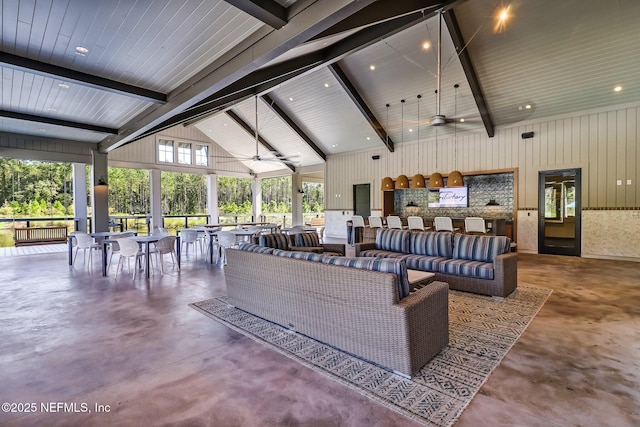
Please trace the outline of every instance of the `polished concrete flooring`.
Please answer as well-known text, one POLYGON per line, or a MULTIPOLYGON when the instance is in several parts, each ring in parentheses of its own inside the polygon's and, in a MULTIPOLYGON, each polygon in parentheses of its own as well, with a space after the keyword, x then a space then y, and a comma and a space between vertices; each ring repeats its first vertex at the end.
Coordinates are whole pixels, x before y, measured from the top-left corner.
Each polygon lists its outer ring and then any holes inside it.
MULTIPOLYGON (((412 426, 416 423, 340 384, 293 361, 225 327, 188 307, 189 303, 225 294, 223 269, 192 258, 184 262, 182 270, 132 280, 130 276, 102 277, 97 263, 90 270, 79 261, 74 269, 67 264, 66 252, 0 258, 0 402, 14 403, 12 412, 0 412, 0 425, 17 426, 412 426)), ((519 254, 519 284, 554 289, 546 304, 455 425, 459 426, 640 426, 640 263, 636 263, 551 256, 519 254)))

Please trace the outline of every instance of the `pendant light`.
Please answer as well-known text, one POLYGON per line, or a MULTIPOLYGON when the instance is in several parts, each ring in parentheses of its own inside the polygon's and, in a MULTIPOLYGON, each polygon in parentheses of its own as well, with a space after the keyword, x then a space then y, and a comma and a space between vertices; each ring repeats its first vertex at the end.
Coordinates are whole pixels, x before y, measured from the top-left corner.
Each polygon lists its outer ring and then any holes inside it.
MULTIPOLYGON (((397 177, 396 182, 396 188, 399 189, 405 189, 409 188, 409 181, 407 176, 403 174, 402 174, 397 177)), ((402 137, 402 142, 404 142, 404 105, 405 101, 403 98, 401 101, 402 110, 401 111, 401 117, 402 137)))
MULTIPOLYGON (((454 118, 455 116, 454 125, 454 158, 457 166, 457 101, 457 92, 459 85, 456 83, 454 86, 454 118)), ((449 187, 464 187, 464 180, 461 172, 456 169, 449 174, 447 185, 449 187)))
MULTIPOLYGON (((413 188, 425 188, 426 186, 425 178, 422 174, 418 173, 413 176, 411 182, 410 186, 413 190, 413 188)), ((418 122, 417 126, 418 144, 418 163, 420 166, 420 107, 420 103, 421 95, 417 95, 418 101, 418 122)), ((409 205, 406 206, 409 207, 409 205)))
MULTIPOLYGON (((384 191, 392 191, 395 189, 395 185, 393 180, 391 177, 387 176, 382 179, 381 186, 381 190, 384 191)), ((388 133, 389 129, 389 110, 390 104, 386 104, 387 113, 386 133, 387 147, 388 145, 388 141, 389 137, 388 133)), ((387 169, 388 167, 388 161, 387 163, 387 169)))
MULTIPOLYGON (((430 175, 429 180, 429 185, 428 183, 429 188, 444 188, 444 179, 441 173, 435 172, 430 175)), ((436 170, 438 165, 438 129, 436 126, 435 130, 435 134, 436 156, 435 154, 436 160, 436 170)))

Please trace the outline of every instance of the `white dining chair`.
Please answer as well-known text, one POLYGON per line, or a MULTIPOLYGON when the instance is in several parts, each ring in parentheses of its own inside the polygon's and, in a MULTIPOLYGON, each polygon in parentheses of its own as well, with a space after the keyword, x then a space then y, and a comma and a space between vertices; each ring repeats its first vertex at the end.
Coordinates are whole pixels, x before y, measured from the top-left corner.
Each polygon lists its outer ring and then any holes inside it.
MULTIPOLYGON (((168 235, 161 238, 161 239, 156 242, 155 247, 152 252, 156 254, 156 263, 160 265, 161 274, 164 274, 164 256, 170 253, 172 261, 174 268, 176 265, 177 255, 175 245, 177 237, 168 235)), ((180 269, 179 264, 177 267, 179 271, 180 269)))
POLYGON ((81 248, 83 251, 83 265, 86 260, 86 251, 89 250, 89 266, 92 262, 92 254, 93 250, 97 249, 101 249, 101 245, 95 242, 93 238, 85 233, 77 232, 73 234, 76 241, 76 252, 72 263, 75 267, 75 262, 77 258, 78 252, 81 248))
POLYGON ((453 225, 452 219, 449 217, 435 217, 434 220, 434 226, 436 231, 445 231, 454 232, 459 231, 459 228, 454 228, 453 225))
POLYGON ((383 228, 382 219, 381 217, 377 216, 369 216, 368 221, 369 219, 369 227, 372 228, 383 228))
POLYGON ((354 215, 353 217, 352 215, 352 225, 354 228, 359 227, 365 227, 364 219, 362 216, 358 215, 354 215))
POLYGON ((237 246, 236 236, 233 232, 229 231, 220 231, 216 233, 217 235, 217 240, 221 253, 221 257, 223 261, 223 265, 226 265, 226 249, 231 248, 237 246))
POLYGON ((117 279, 118 273, 123 267, 123 263, 126 258, 128 271, 130 271, 130 259, 133 258, 134 262, 133 279, 135 279, 138 268, 138 264, 142 259, 145 255, 145 252, 140 249, 138 242, 130 238, 121 238, 118 243, 120 247, 120 255, 117 266, 115 278, 117 279))
POLYGON ((200 251, 202 254, 202 249, 201 242, 198 238, 198 231, 191 229, 184 229, 180 231, 181 243, 181 250, 184 250, 185 244, 187 251, 184 253, 187 257, 188 255, 189 246, 193 246, 193 249, 195 253, 196 261, 198 257, 198 247, 200 244, 200 251))
POLYGON ((110 244, 110 252, 109 259, 107 267, 107 271, 109 271, 113 256, 116 254, 120 255, 120 250, 119 243, 116 241, 119 239, 131 237, 132 237, 136 234, 133 232, 123 232, 125 233, 115 236, 114 235, 111 239, 116 240, 110 244))
POLYGON ((465 217, 465 233, 470 234, 486 234, 487 232, 485 221, 482 217, 465 217))
POLYGON ((419 230, 424 231, 425 229, 423 218, 418 216, 408 216, 407 221, 409 230, 419 230))
POLYGON ((387 219, 387 225, 389 229, 403 229, 402 222, 399 216, 388 216, 387 219))

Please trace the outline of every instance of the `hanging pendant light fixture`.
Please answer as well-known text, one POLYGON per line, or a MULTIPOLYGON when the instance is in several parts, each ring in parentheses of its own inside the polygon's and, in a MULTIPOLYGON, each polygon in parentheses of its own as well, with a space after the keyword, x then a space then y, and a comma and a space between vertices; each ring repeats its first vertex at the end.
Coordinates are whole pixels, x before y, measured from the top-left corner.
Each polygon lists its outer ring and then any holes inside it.
MULTIPOLYGON (((429 180, 429 185, 428 183, 429 188, 444 188, 444 179, 441 173, 435 172, 430 175, 429 180)), ((438 165, 438 129, 436 126, 435 130, 435 134, 436 156, 435 154, 436 160, 436 170, 438 165)))
MULTIPOLYGON (((425 188, 426 184, 425 179, 423 175, 418 173, 412 177, 410 187, 413 188, 425 188)), ((418 122, 417 126, 418 144, 418 164, 420 165, 421 158, 420 157, 420 103, 421 95, 417 95, 418 101, 418 122)))
MULTIPOLYGON (((454 116, 456 119, 454 122, 454 160, 457 166, 457 92, 459 85, 456 83, 454 86, 454 116)), ((464 187, 464 180, 461 172, 456 169, 449 174, 447 185, 449 187, 464 187)))
MULTIPOLYGON (((393 191, 395 188, 395 184, 392 178, 388 176, 382 179, 381 184, 381 190, 384 191, 393 191)), ((386 104, 387 114, 386 133, 387 147, 388 145, 388 141, 389 137, 388 133, 389 129, 389 110, 390 104, 386 104)), ((388 167, 388 161, 387 163, 387 169, 388 167)))
MULTIPOLYGON (((409 188, 409 181, 407 176, 403 174, 402 174, 397 177, 396 182, 396 188, 399 189, 405 189, 409 188)), ((404 105, 405 101, 403 98, 401 101, 402 110, 401 111, 401 119, 402 137, 401 142, 404 142, 404 105)))

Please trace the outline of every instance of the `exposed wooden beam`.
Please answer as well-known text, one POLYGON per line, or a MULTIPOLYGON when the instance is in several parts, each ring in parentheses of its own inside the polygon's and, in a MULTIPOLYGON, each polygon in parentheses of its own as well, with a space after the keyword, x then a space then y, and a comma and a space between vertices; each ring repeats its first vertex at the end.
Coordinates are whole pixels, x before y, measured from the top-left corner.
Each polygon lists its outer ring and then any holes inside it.
POLYGON ((344 39, 322 50, 314 52, 268 67, 257 70, 245 77, 231 84, 180 113, 175 114, 171 118, 156 126, 132 140, 136 140, 179 124, 192 123, 207 116, 221 111, 235 104, 258 94, 266 92, 288 80, 313 71, 339 60, 352 53, 368 46, 376 42, 406 29, 425 19, 422 15, 405 16, 367 27, 344 39))
POLYGON ((261 97, 265 103, 269 106, 272 111, 274 112, 311 148, 315 151, 318 156, 322 158, 323 161, 326 161, 326 155, 304 131, 300 127, 267 93, 261 97))
POLYGON ((0 65, 28 73, 35 74, 56 79, 60 79, 71 84, 76 84, 95 89, 135 98, 154 103, 166 103, 167 99, 166 94, 153 91, 85 73, 21 57, 3 52, 0 52, 0 65))
MULTIPOLYGON (((227 110, 226 114, 244 130, 250 135, 255 138, 256 137, 257 129, 255 130, 232 110, 227 110)), ((272 146, 258 133, 257 136, 258 140, 266 149, 270 151, 276 156, 283 156, 272 146)), ((281 162, 286 166, 293 172, 296 171, 295 167, 287 163, 281 162)))
POLYGON ((468 0, 379 0, 314 37, 312 41, 358 28, 380 23, 392 19, 409 15, 432 15, 439 9, 449 9, 468 0))
POLYGON ((341 68, 337 63, 329 65, 329 69, 333 74, 355 104, 365 117, 371 126, 375 131, 386 146, 390 152, 394 152, 394 143, 388 134, 367 104, 341 68))
POLYGON ((245 12, 250 15, 275 29, 279 29, 287 24, 287 9, 274 1, 270 0, 223 0, 226 2, 245 12))
POLYGON ((461 64, 473 95, 487 133, 489 137, 495 136, 495 127, 489 111, 478 79, 469 54, 467 50, 460 28, 453 9, 451 9, 442 14, 457 52, 461 64))
POLYGON ((51 117, 39 116, 28 114, 9 111, 4 110, 0 110, 0 117, 4 117, 13 119, 49 124, 58 126, 74 128, 108 134, 117 134, 117 129, 104 127, 88 124, 69 121, 52 118, 51 117))

